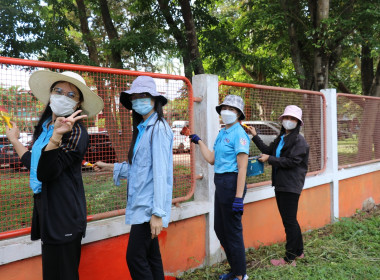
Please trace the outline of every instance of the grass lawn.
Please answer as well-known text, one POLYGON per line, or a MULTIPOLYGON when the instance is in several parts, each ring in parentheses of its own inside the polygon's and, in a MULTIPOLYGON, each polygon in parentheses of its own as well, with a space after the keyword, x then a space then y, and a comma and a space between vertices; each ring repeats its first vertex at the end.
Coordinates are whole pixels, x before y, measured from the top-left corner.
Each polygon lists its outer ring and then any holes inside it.
MULTIPOLYGON (((0 180, 2 183, 0 186, 0 232, 4 232, 28 227, 31 225, 31 221, 33 206, 33 194, 29 187, 29 172, 20 170, 16 171, 8 169, 2 169, 0 172, 0 180)), ((102 173, 98 173, 88 170, 82 173, 82 176, 85 190, 87 205, 87 214, 92 215, 105 212, 122 209, 126 207, 126 189, 127 184, 126 180, 121 180, 121 185, 118 187, 113 184, 112 172, 102 173)), ((173 197, 179 197, 184 196, 189 192, 191 185, 191 172, 189 167, 180 165, 176 165, 174 169, 174 176, 173 197)))
MULTIPOLYGON (((301 260, 297 260, 297 267, 286 266, 282 267, 273 267, 270 263, 270 259, 283 257, 284 251, 284 243, 267 246, 254 249, 250 249, 246 252, 247 266, 247 273, 250 280, 265 279, 296 279, 319 280, 324 279, 329 280, 364 279, 371 280, 380 279, 380 204, 375 209, 369 212, 360 211, 351 218, 342 218, 338 222, 304 234, 304 241, 306 258, 301 260)), ((207 267, 186 273, 180 278, 183 280, 195 280, 218 279, 219 275, 226 273, 229 267, 227 262, 215 264, 211 267, 207 267)))

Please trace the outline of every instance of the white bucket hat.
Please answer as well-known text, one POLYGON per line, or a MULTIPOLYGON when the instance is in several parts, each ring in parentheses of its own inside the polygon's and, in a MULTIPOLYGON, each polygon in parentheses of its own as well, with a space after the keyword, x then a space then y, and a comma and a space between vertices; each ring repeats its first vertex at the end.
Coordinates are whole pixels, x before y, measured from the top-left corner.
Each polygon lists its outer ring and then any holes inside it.
POLYGON ((239 118, 239 120, 243 120, 245 119, 244 108, 244 103, 243 99, 239 96, 235 95, 227 95, 224 100, 220 105, 216 106, 216 110, 219 115, 220 115, 222 105, 227 105, 235 108, 241 112, 241 114, 239 118))
POLYGON ((34 96, 45 105, 49 104, 51 90, 51 86, 55 83, 61 81, 68 82, 76 86, 81 92, 83 96, 83 101, 81 105, 82 113, 88 116, 89 118, 96 115, 103 109, 104 105, 103 100, 87 86, 85 81, 82 76, 76 73, 69 71, 65 71, 61 73, 49 71, 50 70, 40 70, 33 73, 30 77, 29 81, 29 85, 31 89, 34 96))
POLYGON ((120 103, 126 108, 130 110, 132 109, 132 104, 130 100, 130 96, 133 94, 143 93, 147 93, 151 95, 153 97, 157 98, 161 100, 163 106, 167 103, 167 99, 162 95, 157 92, 156 88, 156 84, 153 78, 149 76, 138 76, 132 83, 131 87, 129 90, 121 92, 120 97, 120 103))

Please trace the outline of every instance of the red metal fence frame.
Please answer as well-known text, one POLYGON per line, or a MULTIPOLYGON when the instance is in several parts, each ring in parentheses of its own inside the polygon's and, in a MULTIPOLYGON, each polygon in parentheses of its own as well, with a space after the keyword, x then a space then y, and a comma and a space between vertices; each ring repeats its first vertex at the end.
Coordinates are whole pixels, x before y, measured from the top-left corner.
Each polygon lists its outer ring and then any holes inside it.
MULTIPOLYGON (((135 76, 146 75, 155 78, 178 80, 182 80, 187 86, 189 97, 189 121, 190 131, 193 131, 193 107, 194 101, 192 84, 186 77, 178 75, 165 74, 145 72, 101 67, 62 63, 43 61, 28 60, 15 58, 3 57, 0 56, 0 64, 18 65, 36 67, 51 68, 65 70, 90 72, 122 75, 135 76)), ((183 197, 173 198, 172 203, 178 206, 178 203, 188 200, 193 196, 195 189, 195 167, 194 150, 190 149, 191 186, 191 187, 187 195, 183 197)), ((121 210, 116 210, 92 215, 87 217, 87 221, 92 221, 125 214, 125 209, 119 209, 121 210)), ((31 227, 0 233, 0 240, 25 235, 30 233, 31 227)))
MULTIPOLYGON (((326 168, 327 155, 326 150, 326 120, 326 100, 324 95, 320 92, 305 90, 286 88, 270 86, 261 85, 245 83, 226 81, 219 81, 218 85, 219 87, 223 85, 237 87, 244 87, 248 88, 268 90, 288 92, 303 94, 319 95, 322 99, 322 107, 323 111, 322 115, 323 131, 323 139, 324 143, 323 148, 323 167, 319 170, 307 173, 307 176, 310 176, 320 174, 324 172, 326 168)), ((247 188, 259 187, 260 186, 268 185, 271 181, 265 181, 263 182, 255 183, 251 184, 247 184, 247 188)))

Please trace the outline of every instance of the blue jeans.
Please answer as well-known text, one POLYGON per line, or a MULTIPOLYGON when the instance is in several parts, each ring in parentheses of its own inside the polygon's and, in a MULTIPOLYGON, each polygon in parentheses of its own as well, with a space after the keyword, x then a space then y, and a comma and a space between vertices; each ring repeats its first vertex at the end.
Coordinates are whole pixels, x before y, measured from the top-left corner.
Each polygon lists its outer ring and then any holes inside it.
MULTIPOLYGON (((236 195, 237 181, 237 173, 231 172, 232 173, 215 174, 214 181, 216 187, 214 208, 215 212, 214 221, 214 230, 220 242, 224 249, 229 265, 230 263, 231 271, 235 276, 240 275, 244 276, 246 272, 245 246, 244 246, 242 222, 241 223, 242 214, 232 211, 232 205, 236 195)), ((246 191, 244 190, 244 196, 246 191)))

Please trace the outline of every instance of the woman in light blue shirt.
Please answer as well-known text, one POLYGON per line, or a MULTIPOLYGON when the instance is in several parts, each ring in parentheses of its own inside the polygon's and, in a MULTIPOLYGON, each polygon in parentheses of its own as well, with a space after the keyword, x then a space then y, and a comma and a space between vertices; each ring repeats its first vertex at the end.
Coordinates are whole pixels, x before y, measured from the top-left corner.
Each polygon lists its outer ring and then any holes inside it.
POLYGON ((248 161, 249 147, 250 140, 247 134, 241 126, 239 120, 245 119, 244 110, 244 101, 238 96, 232 95, 228 95, 220 105, 216 107, 216 110, 221 116, 225 126, 219 133, 214 144, 214 151, 210 151, 200 138, 195 134, 189 136, 192 142, 199 145, 202 155, 207 162, 214 166, 215 199, 214 229, 219 240, 225 251, 227 259, 230 265, 231 269, 229 273, 221 275, 218 279, 227 280, 235 280, 248 279, 246 272, 245 247, 243 239, 241 218, 243 213, 243 201, 246 190, 246 185, 245 181, 248 161))
POLYGON ((132 279, 137 280, 145 279, 164 280, 164 274, 161 256, 157 237, 160 233, 163 227, 168 227, 170 216, 172 196, 173 176, 173 156, 172 152, 173 140, 173 134, 170 127, 163 117, 163 107, 168 100, 156 91, 156 85, 153 79, 147 76, 139 76, 133 82, 130 90, 122 92, 120 98, 121 104, 128 109, 133 111, 133 136, 128 155, 128 162, 109 164, 102 162, 97 162, 94 166, 94 170, 112 170, 115 185, 120 185, 120 179, 127 179, 127 193, 126 224, 132 225, 130 233, 126 257, 128 266, 132 279))

